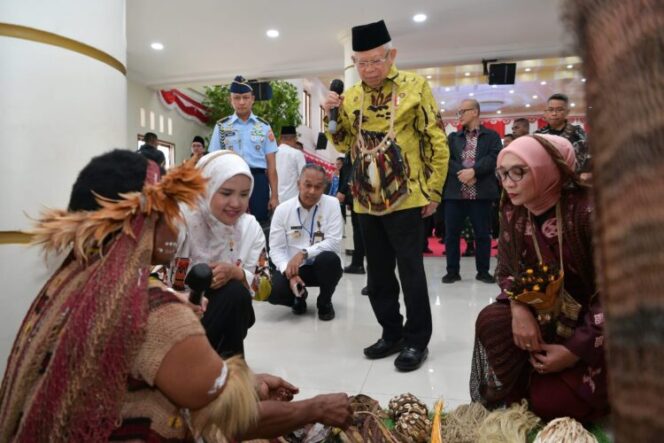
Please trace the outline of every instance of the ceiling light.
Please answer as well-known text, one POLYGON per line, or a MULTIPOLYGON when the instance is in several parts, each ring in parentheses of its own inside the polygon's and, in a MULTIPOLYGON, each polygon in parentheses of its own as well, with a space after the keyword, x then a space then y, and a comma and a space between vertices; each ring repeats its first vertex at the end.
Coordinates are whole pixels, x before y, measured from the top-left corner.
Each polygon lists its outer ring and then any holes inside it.
POLYGON ((274 29, 268 29, 266 33, 267 37, 272 38, 276 38, 280 35, 278 30, 274 29))
POLYGON ((533 95, 532 97, 533 99, 537 99, 539 97, 537 95, 533 95))
POLYGON ((463 74, 467 77, 470 76, 470 72, 465 72, 465 74, 463 74))
POLYGON ((496 113, 498 114, 502 114, 502 111, 501 110, 497 110, 496 113))
POLYGON ((572 106, 572 108, 576 106, 575 103, 571 103, 570 106, 571 108, 572 106))
POLYGON ((413 21, 420 23, 426 21, 427 17, 427 15, 422 13, 418 13, 413 16, 413 21))
POLYGON ((158 42, 154 42, 151 44, 151 48, 154 50, 160 51, 164 49, 164 45, 162 43, 158 42))
POLYGON ((495 85, 491 85, 492 88, 497 88, 497 85, 493 84, 495 85))
POLYGON ((433 77, 431 75, 427 75, 426 77, 427 79, 431 79, 433 77))
POLYGON ((468 95, 471 97, 473 97, 475 94, 472 92, 471 91, 468 95))
POLYGON ((544 86, 545 85, 548 83, 545 81, 541 81, 540 84, 544 86))
POLYGON ((572 69, 573 67, 573 65, 572 64, 568 64, 567 67, 567 69, 572 69))
POLYGON ((445 112, 445 109, 441 109, 441 112, 445 112))
POLYGON ((525 72, 530 72, 533 70, 529 67, 527 68, 525 68, 525 72))
POLYGON ((531 105, 530 104, 526 104, 525 106, 526 108, 530 108, 531 105))
POLYGON ((447 87, 445 89, 446 92, 450 92, 451 88, 447 87))
POLYGON ((581 81, 585 83, 586 82, 586 78, 582 78, 581 81))
POLYGON ((444 101, 439 102, 444 105, 446 102, 444 101))
POLYGON ((514 94, 515 91, 512 89, 513 90, 509 90, 509 92, 510 94, 514 94))

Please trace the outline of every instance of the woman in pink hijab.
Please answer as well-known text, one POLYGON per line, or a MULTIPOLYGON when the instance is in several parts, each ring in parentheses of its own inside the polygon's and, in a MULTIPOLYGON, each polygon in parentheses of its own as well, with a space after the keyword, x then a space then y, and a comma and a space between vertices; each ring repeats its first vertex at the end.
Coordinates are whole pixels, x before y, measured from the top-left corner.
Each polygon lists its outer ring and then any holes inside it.
POLYGON ((583 422, 596 419, 608 413, 606 374, 604 355, 603 316, 594 278, 591 219, 592 205, 589 189, 581 183, 575 172, 575 157, 572 145, 565 138, 549 135, 532 135, 518 138, 499 153, 496 174, 503 186, 498 264, 496 275, 501 292, 496 301, 481 311, 476 322, 476 337, 470 385, 472 398, 490 407, 499 407, 526 398, 536 415, 546 420, 568 415, 583 422), (562 284, 559 291, 554 284, 559 277, 562 284), (546 276, 538 281, 545 274, 551 274, 552 284, 546 276))

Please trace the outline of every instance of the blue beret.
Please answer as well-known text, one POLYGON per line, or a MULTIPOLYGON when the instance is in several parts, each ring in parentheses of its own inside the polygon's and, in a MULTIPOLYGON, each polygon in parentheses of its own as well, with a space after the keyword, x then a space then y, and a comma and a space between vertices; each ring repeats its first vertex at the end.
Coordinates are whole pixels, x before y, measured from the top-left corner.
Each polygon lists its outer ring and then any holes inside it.
POLYGON ((245 94, 243 93, 253 92, 253 88, 249 84, 245 78, 241 76, 236 76, 231 84, 230 91, 232 93, 245 94))

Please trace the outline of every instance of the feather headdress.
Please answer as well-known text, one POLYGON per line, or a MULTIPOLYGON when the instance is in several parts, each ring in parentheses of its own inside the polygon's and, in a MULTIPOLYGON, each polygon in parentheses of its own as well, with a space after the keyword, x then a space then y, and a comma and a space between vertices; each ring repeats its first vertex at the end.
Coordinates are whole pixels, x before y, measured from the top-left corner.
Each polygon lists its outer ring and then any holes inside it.
POLYGON ((90 251, 102 245, 109 236, 119 230, 132 237, 131 220, 139 212, 148 216, 155 212, 162 213, 171 228, 175 228, 175 223, 182 218, 180 211, 180 203, 194 208, 198 199, 205 193, 207 180, 200 174, 193 161, 189 161, 184 164, 171 170, 158 183, 145 185, 142 191, 120 194, 121 199, 111 199, 96 195, 96 199, 102 208, 95 211, 77 211, 73 212, 57 209, 48 209, 43 211, 32 232, 34 236, 32 243, 42 245, 45 251, 59 253, 71 246, 77 259, 86 261, 90 251))

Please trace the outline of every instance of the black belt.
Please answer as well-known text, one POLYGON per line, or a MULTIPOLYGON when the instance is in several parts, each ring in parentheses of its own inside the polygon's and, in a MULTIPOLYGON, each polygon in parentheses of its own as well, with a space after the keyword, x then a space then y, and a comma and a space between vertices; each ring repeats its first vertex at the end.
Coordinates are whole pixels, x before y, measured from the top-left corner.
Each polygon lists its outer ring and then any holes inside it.
POLYGON ((265 174, 266 170, 265 168, 250 168, 250 172, 253 174, 265 174))

